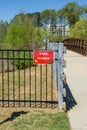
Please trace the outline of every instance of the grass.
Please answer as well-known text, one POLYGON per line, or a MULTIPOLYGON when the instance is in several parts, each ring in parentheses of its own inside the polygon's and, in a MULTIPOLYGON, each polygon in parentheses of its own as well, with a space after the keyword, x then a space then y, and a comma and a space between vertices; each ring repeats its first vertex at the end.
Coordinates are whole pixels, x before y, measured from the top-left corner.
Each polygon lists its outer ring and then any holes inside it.
POLYGON ((31 110, 27 109, 23 110, 19 109, 15 109, 15 113, 14 110, 14 109, 10 108, 12 109, 7 109, 6 111, 6 109, 1 113, 0 111, 0 118, 1 116, 0 122, 1 126, 0 124, 0 130, 70 130, 69 122, 68 120, 67 113, 63 112, 59 112, 57 109, 53 110, 45 109, 29 109, 31 110), (3 113, 6 112, 6 115, 3 113))

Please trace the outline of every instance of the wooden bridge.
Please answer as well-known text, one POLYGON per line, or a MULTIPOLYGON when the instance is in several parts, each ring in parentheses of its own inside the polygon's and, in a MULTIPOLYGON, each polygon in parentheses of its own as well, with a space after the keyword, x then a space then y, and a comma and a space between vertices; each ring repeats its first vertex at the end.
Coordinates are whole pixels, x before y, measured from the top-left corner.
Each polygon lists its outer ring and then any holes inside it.
POLYGON ((69 38, 67 39, 66 39, 62 41, 69 51, 70 50, 71 50, 80 54, 87 56, 87 40, 82 39, 78 38, 69 38))

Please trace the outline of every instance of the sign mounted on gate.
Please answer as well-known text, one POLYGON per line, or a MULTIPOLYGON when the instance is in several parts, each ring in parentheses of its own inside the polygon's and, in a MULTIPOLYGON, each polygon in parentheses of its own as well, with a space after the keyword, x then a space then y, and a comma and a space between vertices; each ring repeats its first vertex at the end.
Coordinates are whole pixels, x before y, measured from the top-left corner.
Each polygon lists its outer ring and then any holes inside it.
POLYGON ((54 61, 54 51, 43 50, 39 51, 35 50, 33 53, 33 63, 36 64, 43 64, 41 65, 46 64, 52 64, 54 61))

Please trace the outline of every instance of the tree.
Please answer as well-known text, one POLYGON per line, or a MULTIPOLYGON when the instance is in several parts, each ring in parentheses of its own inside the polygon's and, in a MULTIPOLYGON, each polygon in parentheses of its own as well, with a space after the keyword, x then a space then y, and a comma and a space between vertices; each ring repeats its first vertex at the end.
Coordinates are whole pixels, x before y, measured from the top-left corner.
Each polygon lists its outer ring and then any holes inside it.
POLYGON ((33 13, 29 14, 31 13, 25 14, 21 13, 15 16, 11 22, 11 24, 18 24, 16 25, 25 24, 23 23, 28 24, 30 22, 32 22, 35 27, 37 27, 39 23, 39 27, 40 25, 40 13, 38 12, 34 12, 36 13, 33 13))
POLYGON ((22 25, 19 25, 11 24, 8 29, 7 36, 7 41, 12 48, 19 48, 20 49, 24 47, 25 46, 26 48, 25 42, 27 44, 28 43, 27 32, 26 27, 22 25))
POLYGON ((84 12, 87 13, 87 6, 84 7, 84 12))
POLYGON ((26 15, 26 14, 21 13, 17 15, 12 19, 10 24, 12 24, 21 25, 25 23, 29 23, 30 19, 28 18, 30 18, 30 14, 26 15))
POLYGON ((56 12, 53 8, 52 10, 48 9, 46 11, 45 9, 42 13, 41 11, 41 17, 42 25, 44 26, 48 24, 50 24, 51 30, 52 34, 53 33, 56 27, 56 12))
POLYGON ((40 27, 41 25, 41 19, 40 12, 34 12, 36 13, 32 13, 30 16, 30 19, 35 26, 36 27, 40 27))
POLYGON ((42 37, 38 35, 37 27, 36 29, 31 22, 29 24, 25 25, 26 24, 22 25, 24 24, 21 25, 11 24, 8 29, 6 41, 7 41, 9 47, 14 48, 21 49, 25 49, 23 48, 28 49, 34 49, 39 48, 43 45, 43 41, 42 37))
POLYGON ((4 23, 1 19, 0 24, 0 43, 4 43, 5 41, 6 36, 7 34, 8 22, 5 21, 4 23))
POLYGON ((87 19, 82 19, 78 21, 70 30, 70 37, 77 38, 87 39, 87 19))
POLYGON ((68 3, 68 4, 63 7, 65 8, 62 8, 62 9, 58 11, 58 17, 63 18, 61 17, 65 18, 64 17, 68 19, 70 26, 74 25, 77 21, 79 21, 80 16, 83 11, 83 8, 80 6, 75 2, 70 2, 72 3, 68 3))
POLYGON ((84 10, 81 16, 81 18, 86 18, 87 20, 87 6, 84 6, 83 9, 84 10))

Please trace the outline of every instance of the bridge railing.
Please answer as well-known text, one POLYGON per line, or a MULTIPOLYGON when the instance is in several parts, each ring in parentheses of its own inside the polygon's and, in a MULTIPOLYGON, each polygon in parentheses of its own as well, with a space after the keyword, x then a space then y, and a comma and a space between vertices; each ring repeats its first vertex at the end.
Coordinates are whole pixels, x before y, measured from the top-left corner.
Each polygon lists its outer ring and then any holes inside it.
POLYGON ((68 49, 76 52, 83 55, 87 56, 87 40, 82 39, 78 38, 70 38, 66 39, 62 41, 64 44, 64 46, 68 47, 66 48, 68 49))

